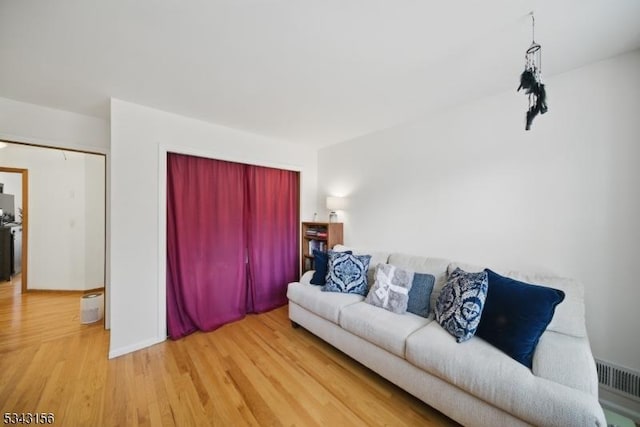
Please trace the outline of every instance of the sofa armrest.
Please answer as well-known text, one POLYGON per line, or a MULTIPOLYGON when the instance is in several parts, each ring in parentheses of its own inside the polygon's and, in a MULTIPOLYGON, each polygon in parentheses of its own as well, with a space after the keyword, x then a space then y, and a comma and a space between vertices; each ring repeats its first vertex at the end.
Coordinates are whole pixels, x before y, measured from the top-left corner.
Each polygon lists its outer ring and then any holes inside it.
POLYGON ((305 284, 310 284, 310 281, 314 273, 314 270, 308 270, 310 271, 306 271, 301 277, 299 281, 300 283, 305 284))
POLYGON ((598 380, 595 362, 590 347, 587 337, 579 338, 547 330, 541 337, 534 354, 532 374, 584 392, 596 397, 598 396, 598 380))

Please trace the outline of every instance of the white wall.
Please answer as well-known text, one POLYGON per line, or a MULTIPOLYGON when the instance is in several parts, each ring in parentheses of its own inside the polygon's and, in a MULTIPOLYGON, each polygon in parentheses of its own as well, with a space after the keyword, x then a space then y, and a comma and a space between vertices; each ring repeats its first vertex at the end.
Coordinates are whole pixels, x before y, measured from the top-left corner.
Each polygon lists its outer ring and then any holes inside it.
POLYGON ((290 144, 118 100, 111 99, 111 161, 110 166, 111 182, 110 205, 111 227, 111 331, 110 358, 165 340, 166 335, 165 280, 166 239, 165 232, 166 192, 166 150, 175 151, 228 160, 297 170, 301 171, 301 217, 311 218, 315 209, 317 178, 317 151, 302 146, 290 144))
POLYGON ((109 126, 106 120, 74 113, 16 101, 0 97, 0 139, 46 146, 50 146, 104 153, 108 152, 109 142, 109 126))
POLYGON ((0 150, 0 166, 29 169, 29 243, 28 248, 29 270, 28 289, 65 290, 85 290, 104 286, 104 184, 105 162, 104 156, 13 144, 0 150))
POLYGON ((524 132, 526 97, 515 92, 519 76, 514 76, 514 90, 407 124, 319 151, 319 203, 326 194, 349 196, 350 208, 345 214, 345 241, 348 245, 377 248, 529 270, 542 270, 580 279, 586 287, 587 326, 595 357, 640 371, 640 340, 636 317, 640 295, 636 269, 640 250, 640 131, 637 124, 640 116, 640 50, 547 79, 550 112, 535 119, 531 132, 524 132))

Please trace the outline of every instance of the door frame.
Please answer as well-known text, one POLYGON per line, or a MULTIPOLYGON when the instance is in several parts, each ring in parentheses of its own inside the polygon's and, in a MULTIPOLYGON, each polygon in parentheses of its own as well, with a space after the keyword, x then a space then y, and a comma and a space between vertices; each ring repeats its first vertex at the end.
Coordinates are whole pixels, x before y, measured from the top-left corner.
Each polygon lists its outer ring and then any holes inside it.
MULTIPOLYGON (((108 215, 109 203, 109 183, 108 178, 109 158, 106 152, 92 151, 86 149, 68 148, 53 145, 32 143, 24 141, 15 140, 6 138, 0 132, 0 143, 6 143, 37 148, 57 150, 63 152, 72 152, 102 156, 105 160, 105 186, 104 190, 105 206, 104 243, 105 247, 104 264, 104 282, 105 308, 104 325, 107 330, 110 326, 110 295, 109 272, 108 268, 109 262, 108 241, 109 219, 108 215)), ((23 178, 23 231, 22 266, 23 272, 22 289, 22 293, 29 292, 27 285, 28 247, 27 241, 28 235, 28 231, 26 226, 28 222, 27 208, 28 204, 28 170, 21 168, 4 167, 0 166, 0 171, 3 169, 10 172, 20 172, 24 171, 23 178)))
POLYGON ((11 173, 20 173, 22 180, 22 239, 21 282, 21 293, 25 294, 28 290, 27 284, 28 282, 28 219, 29 217, 28 212, 28 187, 29 189, 28 180, 28 169, 8 167, 0 166, 0 172, 11 173))

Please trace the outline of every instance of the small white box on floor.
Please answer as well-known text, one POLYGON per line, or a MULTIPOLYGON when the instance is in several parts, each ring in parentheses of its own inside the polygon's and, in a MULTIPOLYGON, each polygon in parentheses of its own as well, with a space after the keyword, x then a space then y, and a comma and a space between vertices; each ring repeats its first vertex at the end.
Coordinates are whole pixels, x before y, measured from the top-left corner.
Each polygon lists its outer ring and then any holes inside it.
POLYGON ((102 319, 103 317, 104 296, 102 292, 97 293, 93 293, 87 294, 82 296, 81 301, 81 324, 87 324, 94 323, 102 319))

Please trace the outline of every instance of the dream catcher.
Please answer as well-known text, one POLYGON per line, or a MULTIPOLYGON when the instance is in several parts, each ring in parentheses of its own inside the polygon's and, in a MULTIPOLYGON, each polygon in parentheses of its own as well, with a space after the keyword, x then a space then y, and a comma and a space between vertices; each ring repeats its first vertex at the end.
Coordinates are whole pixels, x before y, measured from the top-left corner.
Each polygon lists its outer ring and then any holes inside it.
POLYGON ((531 11, 532 25, 532 43, 526 51, 525 58, 525 69, 521 75, 520 80, 520 85, 516 91, 524 90, 526 95, 528 95, 529 107, 526 113, 526 130, 529 131, 533 120, 537 115, 546 113, 548 109, 546 99, 546 95, 545 86, 542 82, 541 59, 541 46, 535 42, 535 18, 531 11))

